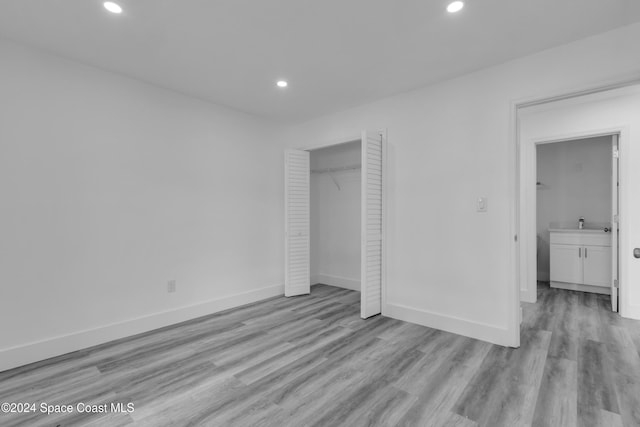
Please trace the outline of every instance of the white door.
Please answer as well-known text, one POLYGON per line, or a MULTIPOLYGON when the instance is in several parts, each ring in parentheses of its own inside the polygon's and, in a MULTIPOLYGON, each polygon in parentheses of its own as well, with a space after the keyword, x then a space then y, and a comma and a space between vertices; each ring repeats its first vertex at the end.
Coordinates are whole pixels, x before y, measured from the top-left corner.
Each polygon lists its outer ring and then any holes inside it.
POLYGON ((310 158, 308 151, 288 149, 285 153, 285 297, 310 293, 310 166, 309 162, 310 158))
POLYGON ((611 258, 612 247, 596 246, 583 246, 584 264, 584 284, 589 285, 608 287, 611 283, 611 258))
POLYGON ((579 283, 583 283, 583 262, 582 258, 584 254, 581 246, 574 245, 550 244, 550 269, 551 273, 550 280, 554 282, 579 283))
POLYGON ((612 160, 612 206, 611 231, 612 235, 611 258, 611 276, 610 280, 611 292, 611 303, 612 311, 618 312, 618 291, 619 285, 618 268, 619 248, 618 244, 619 238, 619 220, 618 218, 619 204, 618 200, 619 196, 619 176, 618 172, 619 160, 619 153, 618 149, 619 145, 618 139, 618 135, 612 135, 612 147, 613 151, 612 160))
POLYGON ((367 318, 381 313, 382 301, 382 290, 384 258, 383 225, 384 203, 384 186, 383 171, 385 148, 385 141, 381 132, 362 132, 362 183, 361 188, 362 194, 361 201, 362 205, 361 212, 362 217, 361 222, 361 318, 367 318))

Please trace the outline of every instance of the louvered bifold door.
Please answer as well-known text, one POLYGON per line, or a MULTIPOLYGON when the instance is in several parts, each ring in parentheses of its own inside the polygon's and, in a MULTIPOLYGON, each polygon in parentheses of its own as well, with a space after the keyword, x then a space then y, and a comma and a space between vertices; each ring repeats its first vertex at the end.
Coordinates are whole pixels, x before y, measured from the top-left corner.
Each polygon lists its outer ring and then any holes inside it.
POLYGON ((383 166, 384 142, 382 133, 362 132, 362 180, 361 237, 362 241, 361 252, 361 318, 367 318, 381 313, 382 299, 383 264, 384 245, 383 238, 383 197, 384 193, 383 166))
POLYGON ((285 296, 292 296, 310 293, 310 177, 309 152, 300 150, 285 150, 285 296))

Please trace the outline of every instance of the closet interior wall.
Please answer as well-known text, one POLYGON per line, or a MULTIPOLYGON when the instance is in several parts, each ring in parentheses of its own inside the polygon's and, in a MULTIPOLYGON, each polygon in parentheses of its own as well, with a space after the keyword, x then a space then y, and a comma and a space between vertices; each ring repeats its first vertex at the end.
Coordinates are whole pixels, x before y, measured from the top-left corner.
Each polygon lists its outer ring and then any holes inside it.
POLYGON ((360 291, 361 211, 361 141, 355 141, 311 151, 310 159, 311 175, 310 215, 311 219, 311 284, 321 283, 360 291))

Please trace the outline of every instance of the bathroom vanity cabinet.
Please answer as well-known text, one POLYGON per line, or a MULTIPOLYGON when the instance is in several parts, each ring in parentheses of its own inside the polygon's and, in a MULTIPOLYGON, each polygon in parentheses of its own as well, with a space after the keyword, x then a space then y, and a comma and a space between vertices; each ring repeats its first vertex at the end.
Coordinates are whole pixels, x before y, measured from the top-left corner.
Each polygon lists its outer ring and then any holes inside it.
POLYGON ((606 294, 610 294, 612 260, 611 245, 611 234, 600 230, 578 230, 550 229, 550 283, 551 287, 606 294))

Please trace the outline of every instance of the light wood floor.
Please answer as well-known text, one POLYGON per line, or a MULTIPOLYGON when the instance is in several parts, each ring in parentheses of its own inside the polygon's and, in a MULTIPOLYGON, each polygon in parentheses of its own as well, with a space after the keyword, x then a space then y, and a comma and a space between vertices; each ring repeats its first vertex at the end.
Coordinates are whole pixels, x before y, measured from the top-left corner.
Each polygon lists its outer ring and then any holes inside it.
POLYGON ((539 287, 539 303, 525 305, 521 349, 507 348, 379 316, 365 321, 359 319, 359 293, 320 285, 313 287, 311 296, 271 299, 138 336, 0 373, 0 402, 19 402, 59 404, 133 402, 135 412, 98 414, 0 414, 1 426, 23 425, 168 426, 196 425, 215 426, 510 426, 640 426, 640 322, 624 320, 607 310, 608 297, 539 287))

